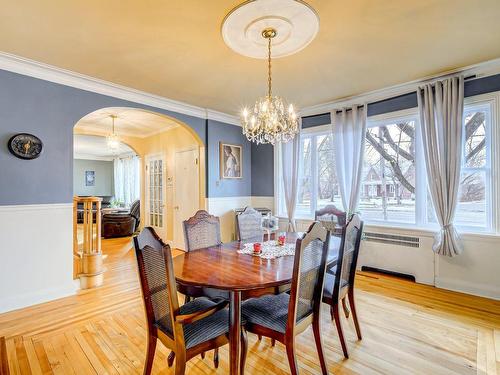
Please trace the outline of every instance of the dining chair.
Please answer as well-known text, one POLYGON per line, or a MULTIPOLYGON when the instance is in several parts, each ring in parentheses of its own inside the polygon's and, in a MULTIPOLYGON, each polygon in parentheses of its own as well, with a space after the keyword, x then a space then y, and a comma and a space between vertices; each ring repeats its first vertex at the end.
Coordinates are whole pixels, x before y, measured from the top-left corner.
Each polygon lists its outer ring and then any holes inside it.
POLYGON ((358 339, 361 340, 362 338, 354 297, 354 285, 358 258, 363 228, 363 223, 360 219, 359 215, 354 214, 347 224, 343 229, 343 233, 337 261, 337 271, 335 275, 326 273, 322 301, 330 306, 331 317, 335 322, 344 356, 348 358, 348 352, 343 332, 339 311, 339 302, 342 300, 346 317, 348 319, 351 311, 358 339), (346 295, 348 299, 350 310, 345 303, 346 295))
POLYGON ((346 212, 340 210, 334 205, 328 205, 320 209, 315 211, 315 221, 322 221, 322 219, 330 219, 334 216, 340 228, 330 233, 333 235, 339 236, 341 233, 341 228, 345 226, 347 222, 347 216, 346 212))
POLYGON ((261 227, 262 214, 251 207, 247 206, 244 211, 237 215, 236 218, 238 237, 238 239, 243 241, 248 240, 254 238, 262 238, 263 234, 263 231, 261 227))
POLYGON ((298 374, 295 345, 295 337, 304 331, 312 324, 314 336, 323 375, 328 373, 321 340, 320 319, 321 295, 322 295, 330 233, 318 222, 314 222, 302 238, 297 240, 290 294, 284 293, 249 299, 242 304, 242 315, 246 321, 245 327, 247 331, 255 334, 273 338, 285 345, 291 373, 293 375, 298 374))
MULTIPOLYGON (((146 244, 143 248, 136 248, 136 255, 138 264, 141 288, 146 312, 148 335, 146 361, 143 373, 147 375, 151 373, 156 346, 158 338, 168 348, 172 350, 175 361, 175 375, 185 374, 186 362, 195 356, 209 350, 218 348, 228 343, 229 321, 229 315, 226 300, 216 303, 206 298, 199 298, 179 307, 170 246, 166 245, 159 250, 146 244)), ((242 369, 246 357, 247 343, 246 334, 242 331, 242 369)), ((218 361, 214 364, 218 367, 218 361)))
MULTIPOLYGON (((222 242, 220 232, 220 222, 218 217, 211 215, 206 210, 198 210, 193 217, 191 217, 183 222, 186 250, 189 251, 220 245, 222 242)), ((229 292, 211 288, 202 288, 202 295, 212 299, 222 299, 229 300, 229 292)), ((186 295, 186 303, 193 297, 195 298, 200 295, 194 294, 196 295, 186 295)))

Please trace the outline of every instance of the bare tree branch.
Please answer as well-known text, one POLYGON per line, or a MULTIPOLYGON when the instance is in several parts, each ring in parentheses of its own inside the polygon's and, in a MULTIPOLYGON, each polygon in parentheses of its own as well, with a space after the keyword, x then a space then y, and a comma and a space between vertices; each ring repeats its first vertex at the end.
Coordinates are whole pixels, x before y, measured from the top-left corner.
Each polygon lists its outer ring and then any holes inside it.
POLYGON ((400 166, 394 158, 386 152, 386 151, 368 130, 366 133, 366 138, 369 142, 380 155, 389 163, 392 170, 394 174, 396 179, 401 182, 402 185, 411 193, 415 193, 415 188, 406 178, 401 170, 400 166))
POLYGON ((399 146, 392 138, 389 131, 386 126, 381 126, 382 130, 385 140, 388 144, 393 150, 404 158, 409 161, 414 162, 414 156, 400 147, 399 146))

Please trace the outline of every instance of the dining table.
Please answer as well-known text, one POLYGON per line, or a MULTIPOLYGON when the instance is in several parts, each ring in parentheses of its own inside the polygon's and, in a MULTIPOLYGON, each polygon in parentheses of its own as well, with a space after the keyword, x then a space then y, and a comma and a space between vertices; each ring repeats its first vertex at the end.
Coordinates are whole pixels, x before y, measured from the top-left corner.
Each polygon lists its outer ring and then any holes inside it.
MULTIPOLYGON (((186 286, 193 286, 213 288, 229 292, 229 352, 230 374, 240 374, 241 326, 241 312, 242 292, 249 292, 263 290, 288 284, 292 281, 294 261, 294 256, 290 255, 267 259, 252 255, 238 253, 247 241, 236 241, 186 252, 174 258, 174 272, 177 283, 186 286)), ((328 259, 328 267, 334 267, 337 261, 340 238, 332 236, 330 240, 328 259)), ((286 233, 286 243, 295 243, 297 239, 302 237, 302 233, 298 232, 286 233)))

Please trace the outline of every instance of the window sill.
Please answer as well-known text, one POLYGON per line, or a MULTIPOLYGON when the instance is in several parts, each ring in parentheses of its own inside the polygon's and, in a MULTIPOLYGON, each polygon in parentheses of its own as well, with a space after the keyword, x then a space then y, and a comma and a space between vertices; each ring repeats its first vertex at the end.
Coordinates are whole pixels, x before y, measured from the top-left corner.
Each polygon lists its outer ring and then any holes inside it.
MULTIPOLYGON (((365 226, 365 230, 370 230, 384 232, 390 231, 392 233, 404 235, 416 235, 423 237, 434 238, 436 232, 439 228, 421 227, 413 226, 401 224, 401 225, 396 224, 366 223, 365 226)), ((471 240, 475 239, 491 241, 500 241, 500 233, 481 231, 473 232, 468 228, 461 230, 458 227, 461 238, 465 240, 471 240)), ((297 217, 296 220, 303 222, 312 222, 313 218, 297 217)), ((288 220, 287 216, 278 215, 279 220, 288 220)))

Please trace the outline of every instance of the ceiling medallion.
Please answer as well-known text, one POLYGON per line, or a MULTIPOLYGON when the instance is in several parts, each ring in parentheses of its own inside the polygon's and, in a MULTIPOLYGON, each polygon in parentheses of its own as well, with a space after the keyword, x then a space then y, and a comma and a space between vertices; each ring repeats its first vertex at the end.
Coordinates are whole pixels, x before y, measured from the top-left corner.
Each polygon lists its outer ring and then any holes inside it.
POLYGON ((303 49, 313 40, 319 29, 319 18, 313 9, 303 1, 293 0, 255 0, 245 2, 231 11, 224 20, 222 27, 222 35, 227 45, 236 52, 246 56, 257 58, 267 58, 268 64, 268 86, 267 95, 259 98, 250 112, 246 107, 242 112, 241 117, 243 132, 248 140, 257 143, 266 143, 275 144, 281 142, 287 142, 294 138, 299 130, 297 114, 292 104, 288 104, 282 97, 272 95, 272 57, 281 57, 290 55, 303 49))

